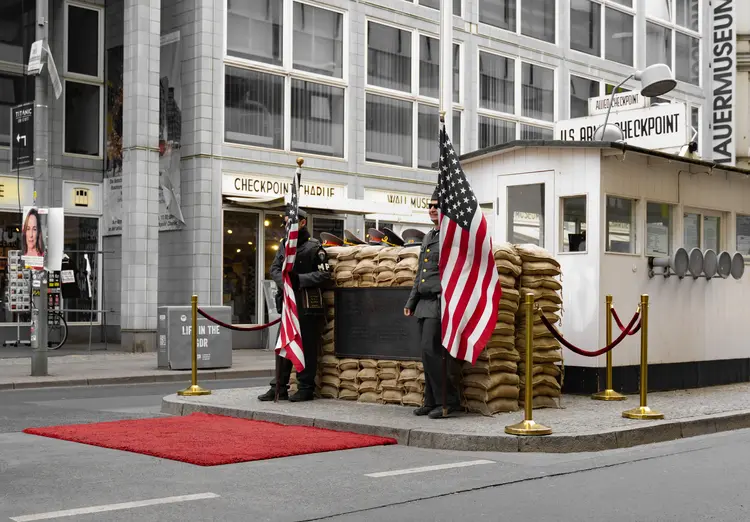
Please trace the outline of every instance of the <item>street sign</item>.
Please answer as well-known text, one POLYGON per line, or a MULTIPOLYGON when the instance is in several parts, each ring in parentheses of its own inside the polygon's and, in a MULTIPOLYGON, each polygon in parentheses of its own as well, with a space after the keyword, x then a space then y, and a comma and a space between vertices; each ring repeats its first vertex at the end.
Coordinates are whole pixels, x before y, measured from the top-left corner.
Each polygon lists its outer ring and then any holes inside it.
POLYGON ((42 57, 43 47, 42 49, 43 40, 37 40, 31 45, 29 60, 27 68, 27 73, 33 75, 40 74, 43 68, 42 57))
POLYGON ((34 102, 30 102, 13 107, 11 111, 11 170, 13 171, 34 166, 34 102))

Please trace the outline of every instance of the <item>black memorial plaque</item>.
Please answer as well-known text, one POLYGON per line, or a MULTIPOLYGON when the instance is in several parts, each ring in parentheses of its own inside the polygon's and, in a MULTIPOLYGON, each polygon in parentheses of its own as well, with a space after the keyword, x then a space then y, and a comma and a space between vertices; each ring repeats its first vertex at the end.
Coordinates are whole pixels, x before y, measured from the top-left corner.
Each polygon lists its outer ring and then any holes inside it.
POLYGON ((11 170, 13 171, 34 166, 34 103, 30 102, 24 104, 12 107, 11 112, 11 170))
POLYGON ((412 289, 407 287, 389 288, 379 288, 336 288, 335 293, 335 353, 337 357, 365 358, 397 360, 421 360, 418 322, 416 318, 404 316, 403 310, 412 289))

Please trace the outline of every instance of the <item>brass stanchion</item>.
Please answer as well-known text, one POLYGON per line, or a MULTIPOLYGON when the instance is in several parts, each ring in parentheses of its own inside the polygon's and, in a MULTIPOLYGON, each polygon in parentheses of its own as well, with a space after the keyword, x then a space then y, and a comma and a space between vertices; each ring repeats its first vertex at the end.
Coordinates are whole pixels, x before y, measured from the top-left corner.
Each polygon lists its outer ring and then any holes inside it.
POLYGON ((198 298, 196 294, 191 297, 192 312, 191 310, 192 320, 191 334, 192 352, 192 385, 185 389, 177 392, 179 396, 188 396, 211 395, 211 390, 201 388, 197 383, 197 326, 198 304, 198 298))
MULTIPOLYGON (((613 372, 612 349, 606 353, 606 386, 604 391, 593 394, 591 398, 595 400, 610 401, 617 401, 626 400, 627 397, 613 390, 613 372)), ((612 295, 606 295, 606 345, 609 346, 612 342, 612 295)))
POLYGON ((641 341, 640 396, 640 407, 622 412, 623 417, 631 419, 646 420, 663 419, 664 415, 656 411, 650 409, 647 405, 648 379, 648 308, 649 296, 645 294, 641 296, 641 341))
POLYGON ((533 405, 533 338, 534 313, 534 295, 528 292, 525 297, 526 317, 526 353, 525 362, 526 366, 525 371, 525 417, 523 422, 505 427, 505 432, 512 435, 548 435, 552 433, 552 429, 537 423, 532 420, 533 405))

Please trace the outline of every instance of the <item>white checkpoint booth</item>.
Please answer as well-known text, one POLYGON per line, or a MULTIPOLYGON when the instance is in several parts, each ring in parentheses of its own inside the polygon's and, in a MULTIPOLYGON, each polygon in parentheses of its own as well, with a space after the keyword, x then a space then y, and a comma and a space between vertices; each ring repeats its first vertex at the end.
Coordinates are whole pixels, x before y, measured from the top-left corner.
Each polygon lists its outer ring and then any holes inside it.
MULTIPOLYGON (((494 242, 535 243, 550 251, 561 264, 563 309, 560 330, 566 339, 588 352, 606 346, 605 295, 613 295, 613 306, 625 325, 634 314, 643 294, 649 294, 649 389, 683 388, 750 380, 750 322, 746 319, 750 302, 750 275, 744 273, 745 262, 750 259, 750 171, 617 142, 568 141, 515 141, 460 156, 461 164, 480 202, 493 206, 494 242)), ((606 357, 587 358, 563 348, 566 388, 574 393, 589 393, 602 389, 606 357)), ((628 337, 612 351, 616 390, 619 379, 629 378, 637 391, 640 339, 639 334, 628 337)), ((613 320, 613 339, 620 333, 613 320)))

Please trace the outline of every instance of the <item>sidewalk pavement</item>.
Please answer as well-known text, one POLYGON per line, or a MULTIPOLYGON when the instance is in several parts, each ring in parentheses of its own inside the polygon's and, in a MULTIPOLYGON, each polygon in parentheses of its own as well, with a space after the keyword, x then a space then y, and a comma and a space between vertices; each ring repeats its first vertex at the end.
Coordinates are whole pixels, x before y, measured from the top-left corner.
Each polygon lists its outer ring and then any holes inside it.
MULTIPOLYGON (((0 351, 0 390, 50 387, 167 382, 181 382, 190 383, 191 370, 171 370, 157 369, 157 353, 96 352, 54 356, 48 358, 48 376, 38 377, 31 377, 31 357, 19 357, 3 358, 0 351)), ((274 362, 273 353, 265 350, 234 350, 232 354, 232 367, 228 369, 198 370, 198 382, 226 379, 274 376, 274 362)))
POLYGON ((162 402, 162 413, 187 416, 195 411, 295 425, 305 425, 395 438, 401 444, 425 448, 476 451, 571 453, 598 451, 635 446, 750 427, 750 382, 734 385, 648 394, 648 406, 664 414, 666 419, 655 421, 630 420, 622 417, 623 411, 639 406, 639 397, 634 395, 621 402, 594 401, 587 396, 562 396, 562 409, 541 409, 533 411, 533 420, 553 429, 552 435, 520 437, 504 434, 505 426, 518 423, 524 419, 523 411, 487 417, 473 414, 462 414, 454 418, 432 420, 414 416, 411 407, 359 403, 341 400, 321 399, 304 403, 277 402, 259 402, 256 397, 269 388, 248 388, 215 390, 210 396, 194 397, 165 396, 162 402))

